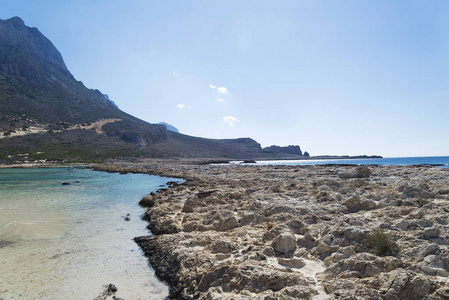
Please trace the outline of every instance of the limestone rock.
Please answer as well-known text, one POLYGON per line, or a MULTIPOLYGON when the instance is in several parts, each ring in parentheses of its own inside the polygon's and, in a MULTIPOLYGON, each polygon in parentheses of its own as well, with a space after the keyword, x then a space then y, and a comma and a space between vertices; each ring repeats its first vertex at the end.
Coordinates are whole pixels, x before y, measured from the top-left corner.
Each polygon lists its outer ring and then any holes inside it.
POLYGON ((284 266, 288 267, 297 268, 301 268, 305 266, 305 262, 303 259, 294 257, 294 258, 287 259, 289 258, 279 258, 277 259, 278 263, 284 266))
POLYGON ((358 196, 354 196, 344 201, 343 204, 347 207, 348 211, 348 212, 353 213, 357 212, 361 210, 371 210, 376 208, 378 204, 374 201, 369 199, 365 200, 360 199, 358 196))
POLYGON ((390 273, 390 280, 382 287, 382 291, 385 299, 412 300, 416 300, 423 299, 423 296, 427 295, 430 290, 431 286, 429 280, 425 277, 421 275, 416 275, 412 272, 403 269, 399 269, 390 273))
POLYGON ((449 269, 449 248, 444 239, 449 235, 447 224, 447 203, 442 199, 413 197, 413 191, 405 189, 398 191, 399 186, 410 186, 429 193, 449 186, 448 171, 437 168, 411 167, 370 167, 372 173, 368 179, 359 178, 339 179, 337 174, 354 171, 355 167, 335 166, 293 167, 289 166, 261 167, 208 166, 199 168, 190 165, 185 168, 188 178, 197 178, 181 190, 162 191, 161 196, 153 195, 156 200, 150 214, 162 231, 164 222, 183 225, 178 233, 165 233, 158 236, 158 249, 155 253, 157 260, 153 258, 155 270, 167 272, 174 275, 170 282, 172 298, 180 299, 268 299, 309 298, 317 294, 322 285, 329 299, 359 299, 440 300, 449 294, 445 278, 449 269), (367 234, 377 228, 384 230, 399 246, 398 258, 391 256, 380 257, 369 253, 373 250, 367 234), (192 191, 215 190, 197 206, 187 209, 186 201, 192 191), (242 191, 241 199, 231 199, 229 192, 242 191), (318 262, 313 268, 309 260, 318 262))
POLYGON ((428 228, 424 230, 424 237, 429 239, 431 238, 435 238, 439 237, 440 233, 440 230, 438 228, 432 227, 433 228, 428 228))
POLYGON ((428 191, 426 186, 422 186, 416 187, 407 185, 403 185, 398 188, 398 192, 402 192, 405 197, 414 198, 421 198, 425 199, 429 198, 433 195, 428 191))
POLYGON ((421 275, 417 275, 412 279, 411 284, 411 288, 419 297, 423 297, 427 295, 429 292, 431 287, 431 283, 430 282, 425 276, 421 275))
POLYGON ((282 253, 286 253, 293 252, 296 248, 296 240, 294 236, 291 232, 284 232, 281 234, 275 239, 274 244, 274 249, 278 252, 282 253))
POLYGON ((407 230, 409 228, 413 225, 413 222, 406 220, 405 221, 404 219, 400 221, 395 224, 394 226, 399 229, 403 230, 407 230))
POLYGON ((224 253, 226 254, 235 250, 236 248, 235 244, 231 242, 222 240, 215 242, 212 246, 212 250, 215 252, 224 253))
POLYGON ((215 226, 216 230, 219 231, 225 231, 230 230, 238 226, 239 224, 238 220, 235 215, 234 216, 232 212, 226 212, 222 214, 221 213, 219 219, 215 226))
POLYGON ((203 202, 195 195, 189 195, 184 203, 184 205, 182 211, 185 212, 189 213, 193 212, 195 208, 203 204, 203 202))

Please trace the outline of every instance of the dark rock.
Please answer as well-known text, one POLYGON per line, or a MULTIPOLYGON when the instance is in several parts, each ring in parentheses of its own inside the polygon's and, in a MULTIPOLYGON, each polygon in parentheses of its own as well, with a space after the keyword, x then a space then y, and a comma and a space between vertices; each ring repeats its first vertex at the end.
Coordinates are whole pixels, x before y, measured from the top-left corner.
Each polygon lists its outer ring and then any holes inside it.
POLYGON ((218 190, 213 190, 211 191, 206 191, 197 193, 197 197, 200 199, 201 199, 205 198, 209 196, 213 193, 217 191, 218 190))
POLYGON ((118 292, 117 291, 118 289, 117 288, 114 284, 109 284, 108 287, 108 291, 112 293, 118 292))
POLYGON ((152 197, 157 194, 151 193, 149 193, 151 194, 144 197, 140 200, 139 205, 145 207, 150 208, 154 205, 156 201, 155 198, 152 197))
POLYGON ((70 185, 70 183, 68 182, 63 182, 62 185, 70 185))
POLYGON ((252 163, 256 163, 256 161, 254 160, 244 160, 243 163, 246 164, 252 163))
POLYGON ((0 248, 3 248, 8 246, 14 243, 11 241, 4 241, 0 240, 0 248))
POLYGON ((174 249, 172 249, 173 244, 166 241, 166 236, 144 236, 140 237, 137 237, 133 240, 141 247, 145 254, 149 259, 150 263, 154 269, 157 276, 161 279, 166 281, 170 284, 173 284, 179 268, 180 266, 180 261, 178 261, 176 256, 172 254, 174 249))

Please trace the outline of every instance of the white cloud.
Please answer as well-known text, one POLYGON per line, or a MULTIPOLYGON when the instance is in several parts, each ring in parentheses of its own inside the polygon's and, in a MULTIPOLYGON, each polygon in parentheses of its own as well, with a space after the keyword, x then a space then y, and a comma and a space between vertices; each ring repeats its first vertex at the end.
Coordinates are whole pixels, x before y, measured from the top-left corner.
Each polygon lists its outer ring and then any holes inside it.
POLYGON ((217 91, 221 94, 226 94, 228 91, 226 87, 219 87, 215 85, 211 84, 209 84, 209 87, 212 89, 217 89, 217 91))
POLYGON ((191 109, 193 108, 191 106, 187 106, 184 104, 178 104, 177 107, 178 109, 182 110, 186 108, 191 109))
POLYGON ((180 75, 180 73, 176 71, 174 71, 173 73, 172 71, 172 76, 177 77, 181 76, 180 75))
POLYGON ((226 101, 222 98, 219 98, 215 100, 218 102, 224 102, 226 101))
POLYGON ((223 87, 218 87, 217 90, 220 94, 227 94, 227 90, 228 92, 227 88, 223 87))
POLYGON ((234 127, 237 123, 241 122, 238 119, 233 116, 226 116, 222 118, 224 119, 223 120, 224 124, 229 125, 227 126, 234 127))

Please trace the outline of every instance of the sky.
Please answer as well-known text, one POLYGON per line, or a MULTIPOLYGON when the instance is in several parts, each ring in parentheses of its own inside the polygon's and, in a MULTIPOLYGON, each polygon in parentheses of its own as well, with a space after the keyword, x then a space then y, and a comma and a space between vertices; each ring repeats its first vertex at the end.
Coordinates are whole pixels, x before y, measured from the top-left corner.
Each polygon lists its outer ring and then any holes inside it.
POLYGON ((28 27, 37 27, 58 48, 72 74, 89 88, 97 89, 106 94, 124 111, 151 123, 167 122, 185 134, 210 138, 228 138, 251 137, 263 145, 298 145, 312 155, 381 155, 385 157, 449 155, 449 1, 347 0, 343 1, 295 0, 75 0, 68 1, 50 0, 0 0, 0 20, 20 16, 28 27))

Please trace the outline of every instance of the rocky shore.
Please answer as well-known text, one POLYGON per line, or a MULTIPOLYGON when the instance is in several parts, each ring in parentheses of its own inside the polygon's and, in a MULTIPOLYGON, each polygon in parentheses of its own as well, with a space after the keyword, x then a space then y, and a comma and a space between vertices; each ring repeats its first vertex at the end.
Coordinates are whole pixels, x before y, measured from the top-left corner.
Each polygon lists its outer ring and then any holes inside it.
POLYGON ((101 170, 128 172, 138 172, 184 178, 186 182, 144 197, 140 204, 149 208, 145 216, 154 235, 134 239, 144 251, 158 276, 171 286, 171 298, 180 299, 434 299, 449 299, 449 228, 448 224, 449 202, 449 168, 417 166, 404 167, 310 166, 201 165, 173 163, 161 165, 155 164, 139 167, 102 167, 101 170))

